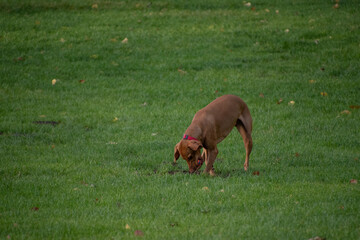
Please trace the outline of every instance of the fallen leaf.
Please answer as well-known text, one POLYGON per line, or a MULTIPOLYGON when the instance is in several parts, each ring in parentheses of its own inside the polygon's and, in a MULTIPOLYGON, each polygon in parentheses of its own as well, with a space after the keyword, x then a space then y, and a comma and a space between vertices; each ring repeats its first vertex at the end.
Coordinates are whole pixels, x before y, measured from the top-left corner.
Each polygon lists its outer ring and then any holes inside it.
POLYGON ((90 56, 91 58, 96 59, 99 57, 97 54, 94 54, 90 56))
POLYGON ((337 2, 333 7, 334 9, 338 9, 339 8, 339 4, 337 2))
POLYGON ((265 10, 268 14, 270 11, 269 9, 265 9, 265 10))
POLYGON ((250 7, 251 6, 251 2, 246 2, 245 1, 244 6, 250 7))
POLYGON ((123 44, 127 44, 128 42, 128 38, 124 38, 122 41, 123 44))
POLYGON ((45 118, 47 116, 45 115, 39 115, 40 118, 45 118))
POLYGON ((360 109, 360 106, 358 105, 351 105, 350 108, 353 109, 360 109))
POLYGON ((128 230, 132 228, 127 224, 125 226, 125 230, 126 229, 128 230))
POLYGON ((278 14, 279 14, 279 10, 276 10, 275 13, 278 14))
POLYGON ((145 234, 140 230, 136 230, 134 233, 135 236, 142 236, 145 234))
POLYGON ((88 186, 88 183, 84 182, 86 181, 81 181, 81 184, 85 186, 88 186))
POLYGON ((281 104, 283 101, 283 99, 281 97, 277 102, 277 104, 281 104))
POLYGON ((55 147, 54 143, 52 146, 51 144, 51 148, 54 149, 55 147))
POLYGON ((55 85, 57 81, 58 80, 54 79, 52 81, 52 85, 55 85))
POLYGON ((187 72, 179 68, 178 71, 180 74, 187 74, 187 72))
POLYGON ((289 33, 290 30, 289 29, 285 29, 285 33, 289 33))
POLYGON ((315 44, 319 44, 319 40, 317 38, 314 42, 315 44))
POLYGON ((220 192, 224 193, 224 189, 221 189, 220 192))
POLYGON ((40 21, 38 20, 36 20, 35 23, 36 25, 40 25, 40 21))
POLYGON ((287 104, 290 105, 294 105, 295 103, 295 101, 291 101, 287 104))
POLYGON ((110 145, 117 145, 119 143, 111 141, 106 144, 110 145))
POLYGON ((7 239, 11 239, 11 236, 9 235, 7 235, 7 239))
POLYGON ((327 96, 329 95, 325 92, 324 92, 319 93, 323 96, 327 96))
POLYGON ((111 121, 116 122, 118 121, 118 118, 116 117, 111 121))
POLYGON ((19 58, 15 58, 14 61, 17 62, 23 61, 26 59, 23 57, 17 57, 19 58))
POLYGON ((327 239, 317 236, 313 238, 308 239, 311 240, 325 240, 327 239))
POLYGON ((209 188, 205 186, 202 188, 202 190, 207 191, 209 190, 209 188))
POLYGON ((147 106, 147 102, 143 102, 145 103, 141 104, 141 106, 147 106))
POLYGON ((86 80, 83 79, 79 80, 79 83, 84 83, 85 81, 86 80))
POLYGON ((156 133, 152 133, 151 136, 156 136, 158 134, 156 133))
POLYGON ((253 175, 258 176, 260 175, 260 172, 259 171, 255 171, 254 170, 253 175))
POLYGON ((31 209, 31 210, 36 211, 40 210, 39 209, 39 207, 34 207, 32 208, 31 209))
POLYGON ((348 110, 345 110, 341 112, 341 114, 345 114, 348 115, 352 113, 348 110))
POLYGON ((359 182, 355 179, 351 179, 350 182, 352 184, 357 184, 359 182))
POLYGON ((295 154, 295 157, 299 157, 300 155, 297 151, 295 154))
POLYGON ((62 39, 61 37, 60 42, 65 43, 66 41, 63 37, 62 39))
POLYGON ((109 40, 112 42, 117 42, 118 41, 117 38, 113 38, 109 40))
POLYGON ((264 94, 262 92, 261 94, 260 92, 259 97, 264 98, 264 94))
POLYGON ((340 206, 339 209, 343 210, 344 208, 344 206, 340 206))
POLYGON ((317 81, 313 80, 309 80, 310 85, 311 84, 313 84, 317 81))
POLYGON ((92 7, 92 9, 97 9, 98 8, 98 4, 93 4, 92 7))

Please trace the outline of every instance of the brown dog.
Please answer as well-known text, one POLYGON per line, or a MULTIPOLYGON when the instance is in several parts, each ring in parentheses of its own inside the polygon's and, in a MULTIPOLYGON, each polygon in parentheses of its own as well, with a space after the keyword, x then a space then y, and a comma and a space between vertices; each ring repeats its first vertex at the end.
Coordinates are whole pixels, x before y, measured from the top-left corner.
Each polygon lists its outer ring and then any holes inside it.
POLYGON ((247 171, 249 164, 249 158, 252 148, 252 139, 251 135, 252 129, 252 118, 249 110, 245 102, 239 97, 232 95, 225 95, 216 99, 196 113, 190 125, 185 132, 183 139, 175 146, 174 153, 174 163, 181 155, 184 160, 186 160, 189 168, 189 172, 192 173, 200 169, 205 159, 206 169, 203 171, 211 175, 215 175, 213 167, 214 162, 218 153, 217 144, 219 143, 236 127, 243 139, 246 151, 246 155, 244 167, 245 171, 247 171), (201 148, 205 148, 202 154, 201 156, 201 148))

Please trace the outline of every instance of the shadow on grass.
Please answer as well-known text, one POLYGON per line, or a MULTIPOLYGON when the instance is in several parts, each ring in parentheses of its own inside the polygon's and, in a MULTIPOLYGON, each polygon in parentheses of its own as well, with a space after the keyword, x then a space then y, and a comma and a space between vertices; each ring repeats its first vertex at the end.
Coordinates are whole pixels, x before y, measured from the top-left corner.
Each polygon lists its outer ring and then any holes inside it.
MULTIPOLYGON (((198 171, 192 174, 190 174, 188 170, 182 167, 181 164, 170 162, 162 162, 159 166, 158 168, 153 169, 153 174, 150 175, 173 175, 180 174, 208 176, 211 176, 204 173, 204 167, 198 171)), ((234 169, 228 170, 220 169, 222 170, 217 170, 215 169, 216 176, 214 177, 227 178, 237 176, 242 176, 251 174, 254 175, 259 175, 259 171, 250 171, 246 172, 241 168, 236 168, 234 169)))

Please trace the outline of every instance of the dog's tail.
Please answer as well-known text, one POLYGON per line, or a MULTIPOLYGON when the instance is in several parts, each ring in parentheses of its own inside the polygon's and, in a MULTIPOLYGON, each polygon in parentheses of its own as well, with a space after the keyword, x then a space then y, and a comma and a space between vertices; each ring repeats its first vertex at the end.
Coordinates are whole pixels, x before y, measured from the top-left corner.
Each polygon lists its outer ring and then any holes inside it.
POLYGON ((250 134, 252 133, 252 118, 250 114, 250 112, 248 108, 249 107, 245 107, 240 117, 239 118, 240 122, 241 122, 240 124, 244 127, 246 131, 250 134))

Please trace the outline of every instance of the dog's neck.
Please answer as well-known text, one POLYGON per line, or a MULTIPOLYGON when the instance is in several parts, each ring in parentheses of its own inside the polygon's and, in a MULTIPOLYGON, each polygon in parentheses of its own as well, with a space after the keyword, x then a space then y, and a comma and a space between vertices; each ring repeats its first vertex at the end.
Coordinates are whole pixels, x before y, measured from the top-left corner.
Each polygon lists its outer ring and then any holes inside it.
POLYGON ((197 139, 202 142, 203 138, 202 140, 202 131, 200 127, 195 125, 191 124, 185 132, 185 134, 197 139))

